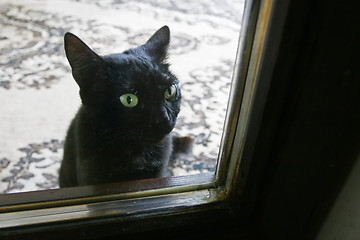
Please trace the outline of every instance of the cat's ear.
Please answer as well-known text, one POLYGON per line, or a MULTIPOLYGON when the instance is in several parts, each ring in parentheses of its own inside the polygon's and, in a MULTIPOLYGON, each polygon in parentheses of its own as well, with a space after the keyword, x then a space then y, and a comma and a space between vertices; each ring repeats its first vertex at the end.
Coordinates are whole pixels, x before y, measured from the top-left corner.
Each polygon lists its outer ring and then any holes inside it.
POLYGON ((160 63, 165 60, 166 56, 167 56, 167 52, 170 40, 170 30, 168 26, 163 26, 163 27, 156 31, 144 45, 149 55, 152 59, 158 63, 160 63))
POLYGON ((91 79, 95 79, 100 77, 102 67, 103 63, 103 59, 99 56, 93 51, 80 39, 75 35, 71 33, 67 32, 64 37, 65 52, 68 60, 72 69, 72 73, 75 80, 81 88, 91 85, 91 79))

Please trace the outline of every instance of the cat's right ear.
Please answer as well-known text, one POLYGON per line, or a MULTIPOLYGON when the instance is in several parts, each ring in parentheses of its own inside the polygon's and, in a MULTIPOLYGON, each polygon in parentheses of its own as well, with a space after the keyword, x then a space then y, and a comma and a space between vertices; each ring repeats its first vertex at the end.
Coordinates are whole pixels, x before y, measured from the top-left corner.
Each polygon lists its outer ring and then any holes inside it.
POLYGON ((75 35, 71 33, 67 32, 64 37, 64 44, 66 56, 69 62, 72 69, 72 73, 75 80, 81 88, 85 87, 90 84, 91 79, 98 77, 101 73, 101 67, 103 64, 103 59, 99 56, 93 51, 79 38, 75 35))
POLYGON ((150 38, 146 43, 144 46, 150 56, 155 62, 160 63, 166 59, 167 53, 168 48, 170 40, 170 30, 168 26, 163 26, 163 27, 156 31, 150 38))

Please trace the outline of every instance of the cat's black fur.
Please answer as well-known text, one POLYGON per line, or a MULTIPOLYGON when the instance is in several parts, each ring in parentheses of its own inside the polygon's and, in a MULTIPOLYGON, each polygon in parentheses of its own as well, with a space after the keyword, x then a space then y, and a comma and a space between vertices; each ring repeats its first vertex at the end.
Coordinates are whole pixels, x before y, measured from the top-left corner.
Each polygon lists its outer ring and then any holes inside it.
MULTIPOLYGON (((166 176, 169 159, 172 153, 172 138, 170 133, 174 127, 180 109, 181 95, 178 80, 169 70, 169 66, 166 62, 167 51, 170 39, 170 32, 168 26, 163 26, 143 45, 118 54, 113 54, 101 57, 94 52, 76 36, 70 33, 65 33, 65 52, 72 69, 73 77, 79 86, 82 105, 72 122, 70 126, 65 140, 64 153, 59 179, 60 187, 69 187, 166 176), (139 100, 135 107, 127 107, 121 102, 120 97, 125 94, 135 94, 139 100), (170 94, 172 90, 173 97, 165 99, 165 93, 170 94)), ((131 104, 133 100, 127 96, 125 104, 131 104)))

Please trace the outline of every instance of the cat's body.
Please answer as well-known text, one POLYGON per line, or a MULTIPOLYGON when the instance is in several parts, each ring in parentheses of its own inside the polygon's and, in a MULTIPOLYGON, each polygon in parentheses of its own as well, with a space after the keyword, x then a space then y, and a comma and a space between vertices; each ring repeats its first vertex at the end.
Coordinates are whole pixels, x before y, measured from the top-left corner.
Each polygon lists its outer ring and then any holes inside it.
POLYGON ((74 78, 80 87, 80 94, 82 101, 82 105, 71 124, 65 141, 63 161, 60 170, 59 182, 61 187, 66 187, 160 177, 166 176, 169 159, 172 153, 172 141, 171 132, 175 125, 177 116, 180 110, 181 94, 177 79, 169 70, 169 66, 165 62, 170 34, 167 26, 160 29, 148 40, 146 44, 119 54, 114 54, 100 57, 75 36, 69 33, 65 34, 65 51, 71 67, 74 78))

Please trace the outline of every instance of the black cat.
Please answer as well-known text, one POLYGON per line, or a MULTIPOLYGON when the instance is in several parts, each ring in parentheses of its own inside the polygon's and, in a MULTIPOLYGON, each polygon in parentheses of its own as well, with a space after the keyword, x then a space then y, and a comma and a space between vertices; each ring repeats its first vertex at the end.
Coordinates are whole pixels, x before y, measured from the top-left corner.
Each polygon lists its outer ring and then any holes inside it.
POLYGON ((65 52, 72 69, 73 77, 79 86, 82 105, 72 122, 69 128, 65 142, 63 159, 60 171, 59 181, 60 187, 66 187, 114 182, 166 176, 169 159, 172 153, 172 138, 170 133, 175 125, 177 116, 180 110, 181 96, 178 79, 169 70, 169 66, 166 62, 167 51, 170 39, 170 32, 168 27, 164 26, 157 31, 144 45, 119 53, 100 57, 76 36, 70 33, 65 33, 65 52))

